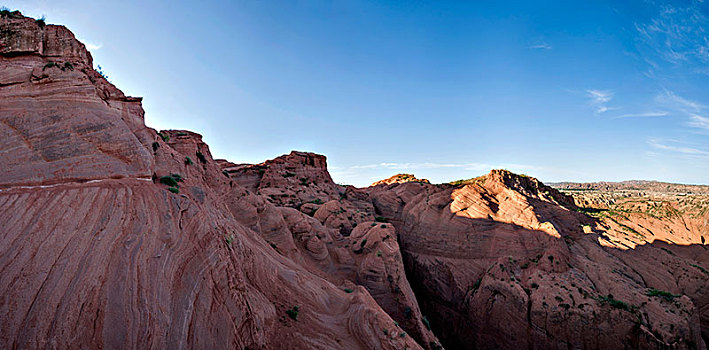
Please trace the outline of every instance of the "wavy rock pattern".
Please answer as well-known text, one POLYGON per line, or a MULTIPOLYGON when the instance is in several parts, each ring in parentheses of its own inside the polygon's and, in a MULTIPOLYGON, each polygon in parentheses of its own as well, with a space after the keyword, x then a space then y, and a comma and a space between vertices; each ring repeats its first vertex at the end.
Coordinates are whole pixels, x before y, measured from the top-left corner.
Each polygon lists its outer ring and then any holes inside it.
POLYGON ((708 217, 705 211, 662 218, 633 215, 611 222, 581 214, 573 199, 531 178, 501 170, 470 180, 437 186, 403 173, 365 189, 336 185, 328 174, 325 156, 297 151, 260 164, 239 164, 214 159, 199 134, 181 130, 154 131, 144 125, 141 99, 126 96, 92 68, 91 56, 66 27, 42 25, 17 13, 0 15, 0 161, 4 166, 0 176, 0 348, 80 348, 419 349, 457 348, 652 348, 705 349, 709 334, 709 255, 703 241, 708 217), (628 238, 629 229, 654 239, 628 238))
POLYGON ((410 336, 394 336, 395 324, 363 287, 348 293, 298 264, 293 237, 289 253, 273 248, 261 235, 291 235, 279 208, 244 189, 224 175, 198 134, 175 130, 158 133, 145 127, 139 98, 126 97, 92 69, 91 56, 66 28, 49 25, 41 28, 34 20, 16 14, 0 18, 0 159, 6 166, 0 174, 0 219, 3 223, 0 238, 0 348, 356 348, 379 349, 421 348, 410 336), (173 194, 161 182, 164 176, 179 180, 173 194))

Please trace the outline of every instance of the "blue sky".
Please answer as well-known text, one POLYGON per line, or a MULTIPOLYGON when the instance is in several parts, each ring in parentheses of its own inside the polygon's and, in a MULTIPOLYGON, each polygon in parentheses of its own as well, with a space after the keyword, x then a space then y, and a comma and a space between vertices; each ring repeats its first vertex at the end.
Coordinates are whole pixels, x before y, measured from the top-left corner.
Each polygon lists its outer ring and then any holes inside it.
POLYGON ((410 172, 438 183, 487 173, 492 168, 506 168, 548 181, 584 181, 646 179, 709 184, 709 2, 692 1, 484 2, 401 1, 392 2, 336 1, 77 1, 22 0, 2 3, 33 17, 46 16, 48 23, 65 24, 90 48, 95 60, 125 94, 144 97, 147 125, 159 129, 189 129, 203 134, 214 155, 239 163, 256 163, 298 149, 327 155, 331 173, 337 182, 362 186, 400 172, 410 172))

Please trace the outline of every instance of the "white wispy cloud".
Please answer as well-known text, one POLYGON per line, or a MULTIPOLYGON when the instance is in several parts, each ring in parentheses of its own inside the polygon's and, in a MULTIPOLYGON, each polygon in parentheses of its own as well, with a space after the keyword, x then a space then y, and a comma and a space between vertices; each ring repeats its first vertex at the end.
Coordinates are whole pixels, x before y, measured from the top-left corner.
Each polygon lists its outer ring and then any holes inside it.
POLYGON ((595 113, 600 114, 612 110, 620 109, 617 107, 609 107, 608 104, 613 98, 614 95, 612 91, 608 90, 586 89, 586 96, 590 99, 590 103, 595 109, 595 113))
POLYGON ((684 2, 684 6, 677 6, 677 4, 665 4, 658 7, 656 17, 645 23, 636 23, 635 28, 639 36, 639 40, 644 44, 644 48, 649 48, 651 53, 672 64, 706 64, 709 60, 709 42, 707 38, 706 29, 709 24, 709 19, 702 9, 699 1, 684 2))
POLYGON ((669 110, 677 114, 683 115, 687 118, 684 125, 691 128, 698 129, 701 133, 705 133, 709 132, 709 117, 705 117, 708 109, 709 111, 709 107, 704 103, 686 98, 666 89, 663 92, 658 94, 655 98, 655 103, 658 107, 669 110))
POLYGON ((590 90, 586 90, 588 94, 589 97, 593 99, 594 102, 599 103, 605 103, 609 102, 612 98, 613 97, 613 93, 607 90, 602 90, 588 89, 590 90))
POLYGON ((669 140, 649 139, 648 144, 654 148, 658 149, 686 155, 695 156, 709 156, 709 151, 687 146, 678 141, 674 140, 669 140))
POLYGON ((546 50, 550 50, 553 48, 550 44, 543 42, 544 43, 533 44, 535 45, 531 45, 527 48, 531 49, 546 50))
POLYGON ((101 47, 102 49, 102 43, 96 44, 94 44, 86 42, 84 43, 86 47, 89 51, 95 51, 100 49, 101 47))
POLYGON ((542 167, 520 164, 498 164, 476 163, 434 163, 430 162, 414 163, 382 162, 382 163, 359 165, 350 166, 350 169, 377 169, 400 170, 431 169, 456 168, 467 170, 489 170, 497 168, 511 168, 518 169, 522 168, 527 169, 542 169, 542 167))
POLYGON ((699 112, 707 108, 705 105, 699 102, 691 100, 684 98, 669 90, 665 89, 662 93, 659 94, 655 97, 655 101, 659 104, 667 108, 686 113, 694 113, 699 112))
POLYGON ((660 112, 655 112, 633 113, 620 115, 613 117, 613 119, 632 118, 639 118, 660 117, 664 117, 669 115, 669 112, 659 111, 660 112))
POLYGON ((687 123, 688 126, 709 131, 709 118, 700 116, 698 115, 692 115, 691 114, 690 119, 687 123))

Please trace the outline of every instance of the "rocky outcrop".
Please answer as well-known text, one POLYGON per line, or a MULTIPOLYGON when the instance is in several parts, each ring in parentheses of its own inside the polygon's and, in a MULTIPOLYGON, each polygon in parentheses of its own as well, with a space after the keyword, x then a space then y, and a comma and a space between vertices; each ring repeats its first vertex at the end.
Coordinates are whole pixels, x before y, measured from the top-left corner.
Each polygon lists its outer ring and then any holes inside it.
POLYGON ((417 301, 406 276, 394 226, 376 214, 364 190, 336 185, 330 177, 324 156, 294 151, 289 154, 257 165, 237 165, 222 161, 220 165, 233 182, 244 186, 240 193, 233 193, 227 197, 253 196, 260 204, 253 208, 238 205, 239 218, 247 218, 245 223, 261 234, 273 248, 301 264, 315 274, 319 275, 348 292, 352 292, 358 285, 364 287, 379 305, 398 323, 399 330, 387 330, 387 334, 401 337, 409 334, 421 344, 433 348, 439 345, 436 337, 426 326, 417 301), (280 209, 280 214, 272 211, 276 207, 280 209))
MULTIPOLYGON (((175 130, 158 133, 145 127, 139 98, 126 97, 92 68, 91 56, 66 28, 43 24, 17 14, 0 18, 0 159, 5 166, 0 174, 0 219, 3 223, 0 240, 0 348, 348 348, 385 349, 420 348, 414 339, 404 333, 364 288, 352 284, 349 293, 289 257, 287 249, 275 248, 264 239, 275 227, 292 236, 282 210, 236 183, 222 172, 198 134, 175 130), (240 210, 254 207, 254 216, 240 210)), ((298 214, 289 223, 305 218, 317 225, 313 219, 292 209, 298 214)), ((378 247, 389 256, 398 247, 378 247)), ((370 262, 362 265, 381 267, 384 263, 370 262)))
POLYGON ((640 262, 631 259, 654 261, 660 249, 655 247, 629 256, 614 248, 606 248, 598 242, 613 233, 613 228, 605 228, 594 219, 578 212, 569 198, 541 184, 535 179, 502 171, 493 172, 463 186, 402 184, 386 189, 372 188, 371 195, 377 211, 384 213, 398 227, 399 239, 409 280, 425 314, 445 346, 452 348, 617 348, 621 345, 644 348, 660 348, 671 346, 682 348, 705 348, 702 332, 706 301, 702 290, 707 287, 706 275, 699 269, 688 269, 689 264, 701 264, 701 258, 696 256, 689 262, 680 258, 667 265, 645 264, 642 274, 635 268, 640 262), (669 284, 647 276, 668 275, 681 267, 686 277, 669 284), (667 299, 651 295, 653 289, 675 292, 667 299))
POLYGON ((426 179, 420 179, 416 178, 413 174, 398 174, 392 176, 389 178, 377 181, 371 184, 370 186, 385 185, 402 183, 411 182, 418 182, 430 184, 430 181, 426 179))
POLYGON ((0 348, 203 348, 428 349, 446 348, 654 348, 705 349, 709 334, 709 256, 705 244, 707 213, 690 201, 667 201, 638 209, 638 204, 613 197, 605 211, 618 210, 622 217, 577 207, 581 202, 530 177, 498 169, 478 178, 436 186, 403 173, 365 189, 336 185, 328 173, 325 156, 297 151, 260 164, 240 164, 214 159, 200 134, 183 130, 154 131, 144 125, 141 99, 126 96, 92 68, 91 56, 66 28, 33 20, 18 13, 0 12, 0 159, 4 166, 0 182, 0 348))
POLYGON ((0 112, 0 162, 5 166, 0 176, 0 186, 53 184, 72 181, 104 178, 106 174, 116 177, 151 177, 150 169, 155 164, 149 148, 155 136, 144 126, 141 99, 127 97, 93 69, 91 56, 69 30, 62 26, 38 24, 34 19, 14 15, 0 17, 0 112))
POLYGON ((612 192, 617 191, 632 192, 657 193, 699 194, 709 194, 709 186, 703 185, 693 185, 681 184, 653 181, 631 180, 632 181, 612 182, 580 183, 567 182, 555 183, 549 183, 549 185, 560 190, 579 191, 595 191, 612 192))

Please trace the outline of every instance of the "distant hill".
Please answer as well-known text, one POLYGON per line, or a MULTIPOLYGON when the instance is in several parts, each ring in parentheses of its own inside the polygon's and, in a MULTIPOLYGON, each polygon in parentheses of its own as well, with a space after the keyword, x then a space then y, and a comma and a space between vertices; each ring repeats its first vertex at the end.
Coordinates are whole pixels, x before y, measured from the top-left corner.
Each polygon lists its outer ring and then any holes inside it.
POLYGON ((567 182, 549 183, 549 186, 562 190, 585 190, 608 191, 641 191, 661 193, 675 193, 698 194, 709 194, 709 186, 705 185, 694 185, 670 183, 665 182, 641 180, 631 180, 619 182, 597 182, 587 183, 567 182))

